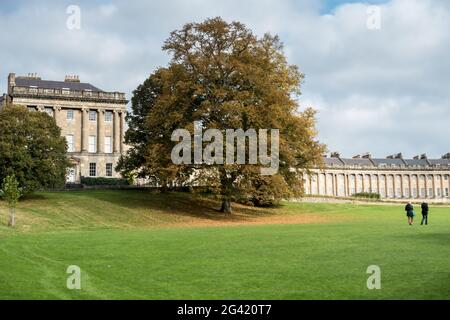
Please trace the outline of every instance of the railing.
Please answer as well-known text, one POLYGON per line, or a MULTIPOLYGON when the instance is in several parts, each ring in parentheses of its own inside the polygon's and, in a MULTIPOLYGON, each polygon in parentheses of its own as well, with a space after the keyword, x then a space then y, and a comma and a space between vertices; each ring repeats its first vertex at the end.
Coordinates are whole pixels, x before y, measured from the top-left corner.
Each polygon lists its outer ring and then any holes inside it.
POLYGON ((95 99, 99 99, 119 101, 125 101, 125 94, 118 92, 96 92, 88 90, 79 90, 57 89, 36 88, 32 87, 19 87, 15 86, 13 89, 13 94, 21 95, 42 96, 49 96, 75 98, 95 99))

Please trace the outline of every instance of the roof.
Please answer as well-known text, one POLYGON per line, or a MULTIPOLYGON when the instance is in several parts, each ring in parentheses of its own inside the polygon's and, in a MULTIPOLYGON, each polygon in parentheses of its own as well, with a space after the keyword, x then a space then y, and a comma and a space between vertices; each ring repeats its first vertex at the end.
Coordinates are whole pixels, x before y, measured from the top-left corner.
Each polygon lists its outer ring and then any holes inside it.
POLYGON ((62 89, 67 88, 71 90, 81 91, 86 90, 90 90, 94 92, 102 92, 104 91, 88 83, 73 82, 59 81, 54 81, 37 79, 33 78, 17 77, 16 76, 15 81, 16 86, 25 87, 32 87, 32 86, 40 88, 49 89, 62 89))
POLYGON ((399 166, 405 165, 403 159, 395 158, 396 159, 380 158, 374 158, 376 159, 371 159, 376 166, 385 165, 390 166, 394 165, 399 166))
POLYGON ((404 159, 404 160, 408 166, 419 166, 424 167, 429 165, 426 159, 404 159))
POLYGON ((450 159, 429 159, 430 164, 433 165, 437 165, 450 166, 450 159))
POLYGON ((373 163, 367 158, 361 158, 343 159, 341 158, 342 161, 345 165, 356 166, 354 165, 358 166, 373 167, 373 163))
POLYGON ((341 160, 337 158, 331 157, 332 158, 325 157, 324 160, 325 165, 328 166, 342 166, 343 164, 341 160))

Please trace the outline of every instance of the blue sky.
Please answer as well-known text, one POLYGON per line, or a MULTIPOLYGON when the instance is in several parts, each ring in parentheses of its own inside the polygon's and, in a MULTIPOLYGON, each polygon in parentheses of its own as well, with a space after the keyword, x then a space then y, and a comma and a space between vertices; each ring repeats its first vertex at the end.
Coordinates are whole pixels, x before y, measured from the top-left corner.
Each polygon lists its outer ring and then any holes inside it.
POLYGON ((45 79, 62 80, 66 74, 79 74, 82 81, 90 82, 105 90, 126 92, 128 99, 136 87, 145 80, 152 71, 168 62, 169 56, 161 50, 162 43, 172 31, 191 21, 200 21, 208 17, 221 16, 226 20, 240 20, 259 35, 268 32, 279 35, 285 46, 285 52, 290 63, 297 65, 306 76, 299 107, 312 107, 318 110, 318 126, 320 140, 327 145, 330 151, 338 151, 347 156, 369 151, 375 156, 382 157, 394 153, 401 152, 410 157, 420 153, 427 153, 434 158, 450 151, 448 140, 450 133, 450 92, 447 87, 450 82, 450 0, 372 0, 368 1, 264 0, 178 0, 156 1, 134 0, 61 1, 57 0, 2 0, 0 15, 0 38, 2 42, 0 53, 0 91, 5 93, 7 73, 14 72, 18 75, 35 72, 45 79), (81 12, 81 30, 68 30, 66 9, 69 4, 79 5, 81 12), (380 10, 380 29, 368 29, 368 5, 378 5, 380 10))
POLYGON ((361 3, 365 3, 373 5, 382 4, 389 2, 388 0, 369 0, 365 1, 355 0, 322 0, 321 3, 321 7, 320 12, 323 14, 327 14, 331 12, 337 7, 344 4, 361 3))

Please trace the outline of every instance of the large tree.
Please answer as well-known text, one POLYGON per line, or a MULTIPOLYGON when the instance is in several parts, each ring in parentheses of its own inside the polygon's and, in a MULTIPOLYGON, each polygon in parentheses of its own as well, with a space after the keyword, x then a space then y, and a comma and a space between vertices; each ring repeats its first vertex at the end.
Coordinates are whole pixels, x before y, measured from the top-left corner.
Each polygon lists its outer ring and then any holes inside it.
POLYGON ((162 48, 173 56, 168 66, 157 69, 146 81, 135 90, 132 100, 132 113, 128 118, 129 129, 124 139, 132 147, 119 163, 118 169, 125 173, 133 172, 143 176, 155 176, 162 185, 173 182, 180 183, 195 183, 208 186, 222 196, 222 211, 231 212, 230 201, 236 197, 248 199, 257 205, 271 204, 283 198, 303 195, 303 172, 320 161, 324 148, 316 139, 314 112, 311 108, 301 111, 298 102, 301 83, 304 77, 295 65, 288 65, 279 37, 267 34, 259 38, 239 22, 228 23, 219 18, 213 18, 200 23, 188 23, 180 30, 172 32, 162 48), (194 132, 194 121, 198 121, 203 131, 213 128, 225 133, 227 129, 256 129, 279 129, 279 171, 273 175, 261 175, 261 164, 174 164, 171 157, 172 148, 178 143, 170 140, 174 130, 182 128, 194 132))
POLYGON ((67 169, 70 165, 66 155, 66 151, 67 147, 65 139, 61 136, 61 131, 54 119, 44 112, 30 112, 24 106, 7 105, 0 113, 0 181, 9 176, 15 176, 24 194, 40 189, 60 187, 64 185, 67 169))

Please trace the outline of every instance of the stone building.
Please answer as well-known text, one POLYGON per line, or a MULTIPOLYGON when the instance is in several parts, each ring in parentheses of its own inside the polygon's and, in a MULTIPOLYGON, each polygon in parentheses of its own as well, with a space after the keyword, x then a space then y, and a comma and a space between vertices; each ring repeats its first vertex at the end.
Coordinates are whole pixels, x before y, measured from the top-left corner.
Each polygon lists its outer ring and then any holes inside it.
POLYGON ((73 166, 69 171, 67 178, 67 183, 79 183, 82 177, 120 177, 119 173, 115 172, 115 166, 120 156, 124 151, 124 138, 126 107, 127 101, 124 93, 116 92, 106 92, 88 83, 82 83, 77 76, 66 76, 65 81, 53 81, 43 80, 35 74, 17 77, 13 74, 8 75, 8 93, 0 98, 0 109, 8 102, 14 104, 26 106, 30 111, 47 112, 50 116, 55 118, 56 122, 61 129, 61 134, 66 138, 68 146, 68 155, 73 166))
POLYGON ((446 202, 450 201, 449 191, 450 187, 450 152, 439 159, 428 159, 426 155, 417 156, 412 159, 404 159, 402 154, 393 155, 386 158, 373 158, 368 154, 359 155, 352 158, 341 158, 339 154, 334 153, 329 157, 324 157, 324 164, 323 168, 312 170, 305 180, 305 194, 310 195, 317 195, 339 197, 348 197, 358 193, 364 192, 379 193, 382 199, 401 199, 420 200, 429 199, 433 202, 446 202))

